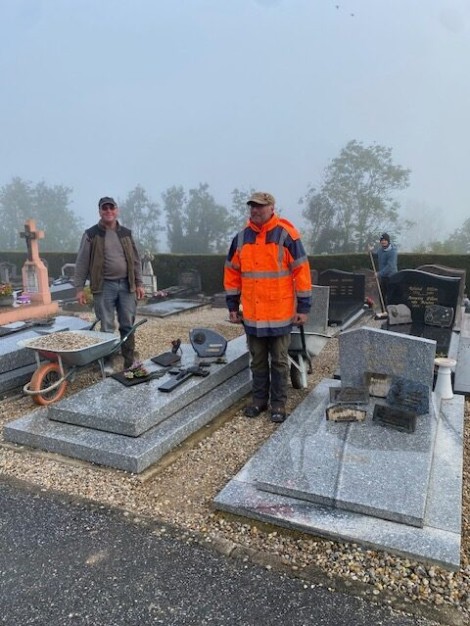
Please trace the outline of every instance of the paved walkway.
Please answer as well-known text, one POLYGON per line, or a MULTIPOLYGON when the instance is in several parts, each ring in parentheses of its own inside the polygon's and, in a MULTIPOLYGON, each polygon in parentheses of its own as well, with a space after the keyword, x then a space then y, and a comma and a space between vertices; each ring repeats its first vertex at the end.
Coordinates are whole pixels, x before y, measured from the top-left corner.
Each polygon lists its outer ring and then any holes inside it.
POLYGON ((51 626, 143 626, 147 625, 286 626, 431 626, 433 622, 420 618, 406 617, 381 606, 321 587, 308 587, 300 580, 242 561, 231 559, 196 544, 183 535, 178 536, 156 524, 135 523, 121 512, 30 489, 17 482, 0 480, 0 624, 11 626, 44 625, 51 626))

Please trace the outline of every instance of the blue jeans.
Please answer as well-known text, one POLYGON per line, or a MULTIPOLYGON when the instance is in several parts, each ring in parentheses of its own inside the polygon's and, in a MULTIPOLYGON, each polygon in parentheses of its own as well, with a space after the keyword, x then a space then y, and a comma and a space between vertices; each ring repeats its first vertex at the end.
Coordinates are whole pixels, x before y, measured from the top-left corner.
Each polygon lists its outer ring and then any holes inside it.
MULTIPOLYGON (((121 339, 130 331, 135 322, 137 303, 136 294, 129 291, 129 284, 127 279, 121 279, 119 280, 105 280, 103 286, 103 292, 93 294, 95 315, 100 321, 102 332, 114 332, 115 328, 115 313, 117 317, 121 339)), ((133 333, 126 342, 122 345, 121 350, 125 360, 125 366, 128 367, 132 364, 134 354, 135 337, 133 333)))

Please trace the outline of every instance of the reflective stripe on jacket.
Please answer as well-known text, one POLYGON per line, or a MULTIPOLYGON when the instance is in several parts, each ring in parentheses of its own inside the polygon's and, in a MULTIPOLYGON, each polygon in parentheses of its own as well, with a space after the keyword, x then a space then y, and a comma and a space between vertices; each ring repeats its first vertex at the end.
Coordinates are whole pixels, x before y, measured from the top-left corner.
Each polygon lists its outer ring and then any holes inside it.
POLYGON ((238 310, 241 301, 245 329, 247 333, 259 336, 271 336, 291 333, 294 312, 308 313, 311 305, 311 279, 308 259, 298 232, 290 222, 274 214, 269 221, 260 227, 249 220, 248 224, 233 240, 225 263, 224 274, 224 285, 229 310, 238 310))

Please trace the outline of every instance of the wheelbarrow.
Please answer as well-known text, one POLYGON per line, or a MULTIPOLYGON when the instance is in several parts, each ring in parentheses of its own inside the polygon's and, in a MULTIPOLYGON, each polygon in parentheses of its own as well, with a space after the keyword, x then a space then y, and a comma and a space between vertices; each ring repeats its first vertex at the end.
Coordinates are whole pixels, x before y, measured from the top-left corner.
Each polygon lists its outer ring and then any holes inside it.
POLYGON ((293 388, 298 389, 307 388, 307 374, 312 373, 312 365, 310 355, 307 349, 304 327, 300 324, 299 331, 291 334, 291 339, 288 351, 288 359, 290 366, 290 377, 293 388))
MULTIPOLYGON (((91 364, 95 361, 99 363, 102 379, 106 377, 104 369, 104 359, 116 353, 124 342, 134 333, 137 327, 148 321, 144 319, 134 325, 129 332, 122 339, 110 333, 98 332, 93 330, 99 320, 94 322, 90 329, 66 331, 70 334, 95 340, 93 345, 80 348, 51 349, 33 345, 38 342, 38 337, 17 341, 20 347, 34 350, 37 368, 34 372, 30 382, 23 387, 24 393, 31 396, 34 402, 39 405, 49 405, 61 399, 65 392, 69 381, 73 380, 78 369, 91 364), (44 363, 40 358, 48 360, 44 363)), ((48 335, 50 337, 63 334, 59 331, 48 335)))

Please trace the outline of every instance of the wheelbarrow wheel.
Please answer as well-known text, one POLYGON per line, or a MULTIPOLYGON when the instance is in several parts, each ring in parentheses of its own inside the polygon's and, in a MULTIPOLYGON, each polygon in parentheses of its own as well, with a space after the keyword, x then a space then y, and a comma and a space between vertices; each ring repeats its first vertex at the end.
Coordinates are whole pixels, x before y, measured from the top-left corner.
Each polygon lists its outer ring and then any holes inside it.
MULTIPOLYGON (((40 366, 33 374, 30 384, 30 390, 34 392, 40 392, 47 389, 57 382, 62 378, 60 368, 58 363, 47 363, 40 366)), ((61 399, 66 391, 67 382, 65 379, 61 384, 48 392, 36 393, 32 396, 34 403, 42 406, 51 404, 61 399)))

